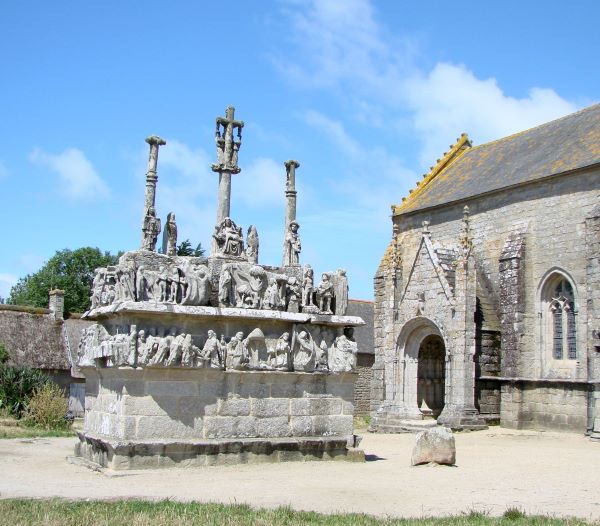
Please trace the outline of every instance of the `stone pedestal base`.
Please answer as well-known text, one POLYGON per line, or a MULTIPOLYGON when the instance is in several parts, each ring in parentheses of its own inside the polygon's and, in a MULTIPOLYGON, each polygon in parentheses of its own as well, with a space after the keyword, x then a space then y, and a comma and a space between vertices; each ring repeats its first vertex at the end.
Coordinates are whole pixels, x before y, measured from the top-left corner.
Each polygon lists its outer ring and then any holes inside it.
POLYGON ((173 441, 134 441, 126 442, 114 441, 84 433, 78 433, 79 441, 75 447, 75 455, 95 465, 112 470, 149 469, 172 467, 193 467, 234 464, 266 463, 288 461, 331 460, 357 460, 360 456, 355 448, 348 448, 346 439, 338 437, 326 437, 280 438, 262 439, 256 438, 173 441))
POLYGON ((86 410, 84 426, 75 454, 97 465, 115 470, 166 467, 173 465, 195 466, 231 463, 317 459, 329 459, 346 456, 353 445, 353 407, 355 373, 331 374, 269 371, 223 371, 218 369, 154 368, 111 368, 86 368, 86 410))
POLYGON ((488 428, 486 421, 482 418, 477 410, 473 408, 453 408, 445 407, 437 420, 438 423, 454 430, 483 430, 488 428))

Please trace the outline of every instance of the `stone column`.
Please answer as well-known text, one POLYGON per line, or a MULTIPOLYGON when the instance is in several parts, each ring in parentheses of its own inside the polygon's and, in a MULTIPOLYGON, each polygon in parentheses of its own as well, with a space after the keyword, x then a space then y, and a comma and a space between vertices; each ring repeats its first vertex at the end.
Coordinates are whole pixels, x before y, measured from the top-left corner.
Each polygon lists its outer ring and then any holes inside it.
POLYGON ((143 216, 144 218, 151 207, 155 207, 155 199, 157 178, 157 167, 158 151, 160 146, 166 145, 166 141, 158 136, 153 135, 146 138, 145 141, 150 145, 150 149, 146 179, 145 199, 143 216))
POLYGON ((297 193, 295 187, 295 171, 300 165, 298 161, 294 160, 287 160, 284 164, 286 168, 286 187, 285 191, 286 201, 286 207, 284 231, 286 233, 291 222, 296 220, 296 205, 297 193))
POLYGON ((57 289, 49 290, 49 309, 55 320, 64 320, 64 290, 57 289))
POLYGON ((225 171, 219 173, 218 200, 216 223, 218 226, 226 217, 230 217, 231 180, 231 172, 225 171))

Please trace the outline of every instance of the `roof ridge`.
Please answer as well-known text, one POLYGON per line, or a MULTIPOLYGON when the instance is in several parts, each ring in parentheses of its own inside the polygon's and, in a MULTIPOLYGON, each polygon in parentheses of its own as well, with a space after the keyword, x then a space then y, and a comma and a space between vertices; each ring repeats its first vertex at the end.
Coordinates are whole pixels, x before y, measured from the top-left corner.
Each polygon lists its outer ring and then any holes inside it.
POLYGON ((434 178, 457 160, 464 152, 472 147, 472 144, 467 133, 462 133, 448 151, 444 153, 442 157, 436 161, 435 165, 430 167, 430 171, 423 175, 423 181, 416 181, 417 188, 413 190, 409 190, 409 196, 403 197, 400 205, 391 205, 392 215, 397 214, 403 207, 407 205, 419 195, 423 190, 434 178))

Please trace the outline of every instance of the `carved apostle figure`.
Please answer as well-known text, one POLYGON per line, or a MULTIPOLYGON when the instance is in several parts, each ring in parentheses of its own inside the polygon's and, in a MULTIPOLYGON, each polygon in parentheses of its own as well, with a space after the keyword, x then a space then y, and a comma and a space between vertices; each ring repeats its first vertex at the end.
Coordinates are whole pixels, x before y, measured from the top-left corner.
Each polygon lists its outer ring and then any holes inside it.
POLYGON ((120 301, 130 301, 134 299, 134 287, 133 270, 129 268, 124 268, 118 267, 115 274, 117 282, 118 296, 120 301))
POLYGON ((332 300, 334 296, 334 292, 333 285, 331 281, 328 273, 322 273, 322 279, 316 290, 316 296, 320 312, 327 314, 332 314, 331 307, 332 300))
POLYGON ((98 268, 93 279, 92 290, 91 307, 94 308, 101 306, 102 302, 102 295, 105 283, 106 274, 107 268, 98 268))
POLYGON ((287 279, 286 292, 286 310, 289 312, 298 313, 299 311, 300 300, 302 292, 301 286, 296 277, 291 276, 287 279))
POLYGON ((172 338, 169 349, 169 356, 166 362, 166 366, 174 366, 179 364, 184 350, 184 343, 187 336, 183 333, 172 338))
POLYGON ((283 266, 299 266, 299 255, 301 251, 301 245, 298 233, 299 225, 296 221, 292 221, 289 225, 285 238, 284 253, 283 266))
POLYGON ((155 209, 151 205, 148 209, 144 219, 142 231, 143 231, 143 240, 142 249, 151 251, 155 250, 157 239, 161 229, 161 220, 156 217, 155 209))
POLYGON ((246 255, 248 262, 253 263, 258 263, 259 246, 259 239, 256 227, 254 225, 250 225, 248 229, 247 236, 246 245, 246 255))

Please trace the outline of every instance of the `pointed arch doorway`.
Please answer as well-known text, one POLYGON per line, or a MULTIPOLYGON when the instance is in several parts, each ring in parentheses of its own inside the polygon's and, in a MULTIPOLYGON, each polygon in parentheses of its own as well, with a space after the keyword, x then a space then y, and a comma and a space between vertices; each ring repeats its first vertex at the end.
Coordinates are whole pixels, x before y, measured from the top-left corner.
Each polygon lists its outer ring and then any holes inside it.
POLYGON ((418 354, 417 379, 417 404, 422 414, 426 417, 430 416, 437 418, 444 408, 445 394, 445 347, 443 339, 438 334, 429 334, 420 342, 418 354))

